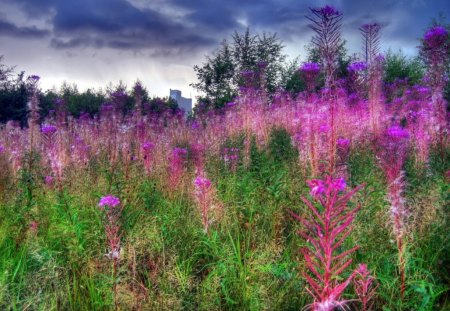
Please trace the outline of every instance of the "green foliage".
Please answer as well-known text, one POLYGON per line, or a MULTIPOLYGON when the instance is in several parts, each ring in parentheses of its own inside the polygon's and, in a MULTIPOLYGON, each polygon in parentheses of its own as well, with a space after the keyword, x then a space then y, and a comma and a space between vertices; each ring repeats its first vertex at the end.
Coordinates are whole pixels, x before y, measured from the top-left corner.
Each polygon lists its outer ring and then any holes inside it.
POLYGON ((385 56, 385 75, 384 79, 386 83, 391 83, 397 80, 407 79, 408 84, 412 85, 420 83, 421 80, 424 74, 424 67, 420 59, 416 57, 414 58, 405 56, 402 51, 395 53, 389 49, 385 56))
POLYGON ((296 94, 300 92, 305 90, 306 88, 305 82, 301 78, 298 71, 299 67, 298 57, 284 66, 281 73, 281 77, 280 86, 285 90, 292 94, 296 94))
POLYGON ((231 43, 225 40, 221 44, 212 56, 208 56, 205 63, 200 66, 194 66, 198 82, 190 84, 204 95, 199 101, 208 109, 210 107, 220 108, 226 103, 232 100, 238 93, 239 87, 245 85, 245 81, 242 76, 242 71, 252 71, 255 76, 252 86, 263 89, 269 93, 273 93, 280 84, 280 81, 285 57, 282 53, 283 45, 275 34, 271 34, 253 35, 248 28, 245 33, 241 34, 237 32, 233 34, 231 43))
POLYGON ((298 157, 298 153, 296 149, 293 145, 291 141, 291 137, 285 129, 281 128, 276 128, 271 131, 269 142, 269 146, 268 144, 269 153, 271 157, 275 163, 286 162, 292 161, 298 157))

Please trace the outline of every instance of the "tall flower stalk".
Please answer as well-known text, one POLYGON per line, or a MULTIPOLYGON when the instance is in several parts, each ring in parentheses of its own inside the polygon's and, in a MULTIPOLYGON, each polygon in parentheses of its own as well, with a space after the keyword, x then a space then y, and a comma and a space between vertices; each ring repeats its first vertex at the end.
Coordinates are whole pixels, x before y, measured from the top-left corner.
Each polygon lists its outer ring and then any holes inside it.
POLYGON ((210 219, 208 214, 212 204, 211 187, 211 181, 204 176, 204 173, 195 178, 194 183, 195 190, 194 194, 202 219, 202 223, 204 232, 208 234, 209 232, 210 219))
POLYGON ((375 280, 368 269, 366 264, 360 264, 355 272, 356 272, 355 276, 353 280, 353 285, 355 292, 360 300, 361 306, 361 311, 367 311, 372 309, 373 305, 373 299, 377 287, 374 283, 375 280))
POLYGON ((101 198, 98 204, 99 208, 104 214, 104 219, 103 219, 108 248, 108 252, 105 256, 109 259, 113 261, 113 291, 115 308, 118 309, 117 292, 117 272, 119 264, 121 247, 121 239, 122 235, 121 230, 121 224, 120 220, 123 210, 123 206, 120 201, 116 196, 108 195, 101 198))
POLYGON ((427 65, 427 73, 425 79, 427 83, 431 88, 433 108, 434 112, 433 114, 434 120, 432 122, 436 124, 439 137, 439 144, 441 149, 441 153, 443 156, 444 143, 444 139, 448 134, 448 121, 445 101, 443 97, 444 93, 444 88, 448 80, 448 76, 446 74, 450 60, 450 37, 448 32, 443 26, 434 26, 426 32, 422 41, 421 54, 427 65))
POLYGON ((39 128, 39 101, 38 94, 39 96, 38 84, 40 77, 36 75, 32 75, 27 78, 27 84, 29 96, 30 98, 28 104, 28 123, 29 135, 30 149, 35 149, 39 145, 37 140, 39 136, 38 134, 39 128))
POLYGON ((309 273, 304 274, 309 286, 307 290, 314 300, 311 306, 314 311, 330 311, 337 307, 341 307, 346 303, 340 297, 355 275, 355 271, 343 281, 339 281, 341 276, 353 261, 349 256, 360 247, 355 246, 345 251, 341 250, 345 241, 352 231, 352 222, 361 206, 351 207, 347 204, 351 197, 365 185, 361 185, 345 193, 346 184, 343 178, 334 179, 329 175, 322 180, 318 179, 307 181, 311 189, 310 195, 313 199, 301 198, 310 211, 304 215, 300 216, 291 212, 292 216, 301 222, 305 229, 299 232, 309 245, 301 249, 309 273))
POLYGON ((393 126, 389 128, 381 139, 381 149, 378 155, 381 167, 385 173, 387 184, 387 198, 390 204, 390 215, 393 232, 395 237, 398 250, 398 261, 401 286, 400 290, 402 299, 403 299, 406 286, 405 283, 405 268, 406 264, 405 257, 405 253, 406 219, 408 214, 403 193, 405 187, 403 165, 405 161, 407 152, 409 137, 409 132, 405 129, 399 126, 393 126))
POLYGON ((342 44, 342 40, 340 31, 343 14, 333 7, 328 6, 311 10, 312 15, 306 16, 312 23, 310 26, 316 34, 312 39, 312 42, 318 50, 325 75, 325 87, 328 88, 332 87, 334 83, 334 76, 337 66, 337 61, 338 51, 342 44))
POLYGON ((181 178, 185 169, 185 165, 187 154, 187 149, 183 148, 175 147, 172 151, 172 152, 169 158, 170 167, 169 168, 169 185, 173 188, 177 187, 181 180, 181 178))

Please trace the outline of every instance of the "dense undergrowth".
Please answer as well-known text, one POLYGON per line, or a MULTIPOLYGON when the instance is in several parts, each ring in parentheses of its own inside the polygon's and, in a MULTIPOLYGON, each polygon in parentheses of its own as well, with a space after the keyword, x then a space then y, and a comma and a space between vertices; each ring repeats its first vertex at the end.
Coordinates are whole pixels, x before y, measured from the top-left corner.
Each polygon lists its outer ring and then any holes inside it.
MULTIPOLYGON (((306 209, 299 199, 301 194, 308 195, 305 172, 298 167, 296 150, 291 146, 289 136, 285 131, 273 130, 267 148, 259 149, 252 143, 250 163, 246 168, 241 161, 234 172, 216 157, 209 158, 206 165, 209 177, 217 187, 217 196, 223 206, 223 217, 205 235, 189 185, 195 176, 192 161, 183 177, 184 185, 177 191, 167 188, 162 181, 145 174, 142 165, 137 162, 130 164, 126 173, 120 164, 112 172, 109 162, 101 159, 91 160, 83 170, 68 169, 61 188, 44 182, 46 176, 43 169, 35 164, 39 154, 28 154, 23 168, 15 181, 3 174, 1 186, 0 303, 3 309, 47 310, 51 309, 98 310, 113 308, 112 272, 105 253, 105 241, 98 200, 104 193, 115 193, 125 205, 122 220, 123 232, 120 265, 117 278, 119 307, 124 309, 187 310, 298 310, 311 302, 300 272, 304 269, 303 258, 297 249, 305 243, 296 233, 300 225, 288 215, 288 208, 300 214, 306 209)), ((366 263, 375 277, 378 285, 374 299, 374 310, 444 310, 449 307, 448 297, 450 252, 448 232, 448 182, 443 179, 449 156, 442 160, 436 153, 426 170, 417 169, 408 158, 406 176, 408 205, 417 217, 407 243, 406 290, 404 300, 400 299, 400 287, 397 268, 397 252, 389 227, 384 177, 373 154, 366 145, 350 152, 348 167, 349 185, 354 186, 364 182, 367 186, 354 198, 363 205, 355 220, 353 232, 345 243, 361 246, 352 256, 355 261, 366 263)), ((351 308, 359 309, 350 288, 345 294, 351 308)), ((242 149, 242 140, 237 137, 227 143, 242 149)))

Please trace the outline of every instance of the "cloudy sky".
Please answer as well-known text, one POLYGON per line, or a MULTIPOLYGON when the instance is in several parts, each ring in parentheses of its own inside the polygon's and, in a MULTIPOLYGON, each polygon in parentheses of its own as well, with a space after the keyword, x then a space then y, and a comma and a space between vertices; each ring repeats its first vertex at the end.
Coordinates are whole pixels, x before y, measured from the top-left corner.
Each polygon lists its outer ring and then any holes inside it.
POLYGON ((308 13, 308 8, 326 5, 333 5, 344 13, 343 34, 350 52, 359 52, 360 37, 357 29, 361 24, 376 21, 385 26, 382 33, 382 49, 404 50, 405 54, 414 55, 419 38, 432 19, 442 13, 450 20, 450 0, 257 0, 253 1, 247 0, 0 0, 0 55, 4 55, 4 64, 17 66, 17 70, 25 70, 27 74, 41 75, 41 85, 44 90, 59 85, 64 81, 77 84, 80 89, 104 87, 108 82, 117 83, 120 79, 130 86, 139 78, 152 95, 167 96, 170 88, 182 89, 184 97, 195 96, 197 92, 188 85, 196 80, 193 65, 202 63, 206 54, 212 53, 222 39, 230 36, 236 30, 242 33, 248 25, 252 32, 275 32, 285 45, 285 51, 290 57, 305 56, 303 48, 312 35, 304 15, 308 13))

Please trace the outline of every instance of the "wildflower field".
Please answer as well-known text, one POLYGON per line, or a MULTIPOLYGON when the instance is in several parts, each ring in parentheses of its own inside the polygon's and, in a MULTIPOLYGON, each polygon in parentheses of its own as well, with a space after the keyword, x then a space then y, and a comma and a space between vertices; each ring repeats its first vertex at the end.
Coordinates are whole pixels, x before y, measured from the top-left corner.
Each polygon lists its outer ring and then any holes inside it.
MULTIPOLYGON (((308 87, 306 91, 295 95, 280 91, 271 96, 254 85, 255 73, 245 73, 246 85, 235 99, 220 110, 212 110, 187 118, 181 112, 149 113, 141 101, 139 84, 135 88, 135 106, 129 114, 121 113, 121 94, 111 94, 111 101, 95 116, 85 114, 77 118, 67 115, 62 102, 58 103, 55 113, 43 118, 39 114, 39 103, 35 92, 39 78, 31 75, 28 126, 22 128, 12 121, 0 126, 0 310, 303 310, 450 310, 450 260, 450 142, 448 136, 448 114, 443 94, 445 55, 439 54, 448 41, 448 33, 436 26, 426 33, 424 54, 429 60, 427 79, 423 84, 389 90, 382 84, 383 58, 377 55, 349 66, 350 77, 347 81, 333 81, 333 54, 323 46, 322 64, 306 63, 298 70, 308 87), (319 89, 317 80, 324 78, 325 87, 319 89)), ((337 14, 330 8, 315 11, 316 17, 331 20, 337 14)), ((374 31, 374 25, 366 25, 367 33, 374 31)))

